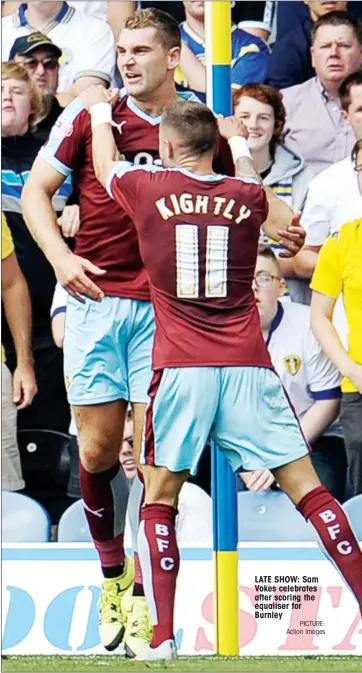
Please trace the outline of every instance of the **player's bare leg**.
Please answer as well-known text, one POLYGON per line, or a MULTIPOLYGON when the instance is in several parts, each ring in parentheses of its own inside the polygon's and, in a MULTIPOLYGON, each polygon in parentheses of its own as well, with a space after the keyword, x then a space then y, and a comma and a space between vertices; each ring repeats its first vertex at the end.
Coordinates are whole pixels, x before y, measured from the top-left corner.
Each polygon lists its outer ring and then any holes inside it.
MULTIPOLYGON (((188 471, 173 473, 163 467, 156 467, 144 465, 143 474, 145 485, 145 503, 141 512, 141 521, 138 536, 138 549, 142 570, 145 592, 150 611, 151 621, 153 625, 153 635, 151 644, 143 653, 139 653, 135 658, 140 659, 173 659, 176 655, 174 641, 174 627, 173 623, 176 583, 179 567, 179 553, 176 538, 175 523, 178 498, 182 486, 188 475, 188 471)), ((128 652, 128 656, 132 656, 132 652, 128 652)))
POLYGON ((134 428, 133 440, 134 450, 138 470, 133 482, 128 503, 128 514, 132 535, 132 545, 134 553, 135 567, 135 578, 132 597, 127 602, 127 624, 124 639, 126 650, 130 658, 134 658, 143 653, 148 651, 149 645, 152 639, 152 629, 147 602, 144 591, 141 566, 137 549, 137 539, 141 508, 144 498, 144 489, 143 478, 141 473, 143 468, 140 463, 141 451, 147 404, 132 403, 132 408, 134 428))
POLYGON ((355 596, 362 614, 362 554, 357 541, 350 527, 347 517, 340 505, 320 482, 309 457, 307 456, 272 471, 279 485, 291 499, 304 517, 309 520, 316 530, 321 540, 323 549, 336 565, 355 596))
POLYGON ((146 413, 147 405, 142 403, 132 403, 133 425, 134 423, 133 441, 135 456, 137 464, 138 469, 142 469, 140 462, 141 451, 142 447, 143 434, 145 422, 146 413))
POLYGON ((123 437, 123 431, 127 407, 127 401, 119 400, 114 402, 98 405, 73 407, 77 424, 80 456, 80 479, 85 511, 92 537, 100 558, 104 579, 99 607, 100 611, 100 635, 104 647, 109 650, 113 650, 120 644, 125 630, 126 614, 122 603, 127 593, 131 591, 134 577, 133 562, 125 559, 123 538, 129 490, 127 481, 119 462, 119 452, 123 437))

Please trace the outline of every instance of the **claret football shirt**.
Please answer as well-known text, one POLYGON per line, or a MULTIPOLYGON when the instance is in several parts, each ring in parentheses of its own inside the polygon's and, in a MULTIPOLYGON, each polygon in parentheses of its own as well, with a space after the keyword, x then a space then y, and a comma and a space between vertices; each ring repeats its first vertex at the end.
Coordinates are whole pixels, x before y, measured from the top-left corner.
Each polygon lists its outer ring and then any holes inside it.
MULTIPOLYGON (((86 258, 107 272, 103 277, 94 277, 95 281, 106 295, 145 300, 149 299, 149 290, 147 277, 140 255, 136 231, 129 214, 121 206, 110 199, 106 191, 96 178, 93 167, 91 118, 78 97, 63 112, 53 128, 49 139, 40 152, 40 156, 64 176, 72 175, 74 185, 79 197, 81 226, 76 237, 75 253, 86 258)), ((162 116, 152 117, 138 108, 130 97, 122 89, 119 100, 113 108, 113 118, 121 130, 114 129, 114 137, 121 157, 136 165, 151 166, 155 163, 159 163, 159 126, 162 116)), ((215 158, 215 170, 233 175, 234 169, 231 154, 226 142, 220 139, 215 158)), ((180 97, 195 99, 194 95, 187 92, 180 97)))
POLYGON ((249 365, 271 367, 270 358, 261 332, 259 316, 252 288, 260 228, 268 213, 267 199, 263 188, 254 180, 249 181, 217 175, 200 176, 183 169, 164 170, 158 167, 138 168, 121 161, 108 178, 108 193, 120 204, 134 221, 138 234, 141 255, 150 279, 151 295, 155 310, 156 324, 153 358, 154 370, 172 367, 249 365))

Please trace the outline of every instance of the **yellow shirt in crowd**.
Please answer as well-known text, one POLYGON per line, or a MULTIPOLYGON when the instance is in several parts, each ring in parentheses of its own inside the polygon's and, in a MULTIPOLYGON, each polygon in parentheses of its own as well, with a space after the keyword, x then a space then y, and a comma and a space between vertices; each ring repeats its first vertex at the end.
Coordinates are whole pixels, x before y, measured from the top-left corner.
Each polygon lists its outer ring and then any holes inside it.
MULTIPOLYGON (((362 364, 362 218, 344 225, 338 233, 329 237, 320 251, 316 268, 312 280, 310 288, 336 300, 342 291, 348 326, 349 355, 355 363, 362 364)), ((342 392, 356 392, 357 390, 348 379, 344 379, 342 385, 342 392)))
MULTIPOLYGON (((2 233, 1 261, 3 260, 10 256, 10 255, 14 250, 14 245, 11 233, 6 220, 4 213, 2 213, 1 225, 2 233)), ((2 360, 4 363, 6 359, 5 356, 5 351, 2 345, 2 360)))
POLYGON ((14 250, 14 245, 11 233, 7 223, 5 215, 2 213, 1 227, 2 229, 2 241, 1 260, 6 259, 14 250))

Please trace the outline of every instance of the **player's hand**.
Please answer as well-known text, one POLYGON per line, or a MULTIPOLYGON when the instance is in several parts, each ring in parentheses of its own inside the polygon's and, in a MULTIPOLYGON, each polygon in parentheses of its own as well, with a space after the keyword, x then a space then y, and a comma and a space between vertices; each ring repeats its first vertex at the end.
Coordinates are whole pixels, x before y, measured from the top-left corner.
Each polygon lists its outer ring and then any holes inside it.
POLYGON ((269 489, 275 480, 273 474, 268 470, 258 470, 250 472, 244 473, 240 473, 240 477, 244 483, 248 490, 255 492, 263 492, 269 489))
POLYGON ((226 117, 226 118, 221 115, 218 115, 217 120, 218 127, 220 135, 227 140, 231 138, 231 137, 240 136, 246 139, 248 138, 249 133, 246 127, 242 121, 233 116, 226 117))
POLYGON ((278 242, 285 248, 284 252, 280 253, 280 257, 287 258, 295 257, 303 247, 306 239, 306 233, 300 223, 301 216, 301 212, 297 212, 293 214, 291 221, 286 230, 278 230, 279 237, 278 242))
POLYGON ((357 364, 353 363, 351 370, 347 372, 347 377, 362 395, 362 365, 357 364))
POLYGON ((76 299, 82 303, 85 303, 84 296, 97 301, 102 301, 104 294, 101 289, 88 277, 87 272, 97 276, 103 276, 106 272, 87 260, 68 251, 61 257, 57 259, 53 264, 57 279, 64 288, 76 299))
POLYGON ((37 388, 33 365, 30 363, 19 364, 14 372, 12 381, 13 393, 13 401, 18 410, 24 409, 32 403, 33 399, 37 392, 37 388))
POLYGON ((118 99, 119 95, 119 89, 111 89, 107 90, 101 85, 93 85, 88 88, 82 91, 79 95, 82 101, 85 108, 89 111, 92 106, 98 103, 103 102, 109 103, 113 105, 118 99))
POLYGON ((64 238, 73 237, 77 234, 80 226, 79 209, 79 205, 72 205, 70 206, 66 206, 63 211, 61 216, 58 218, 57 222, 62 231, 64 238))

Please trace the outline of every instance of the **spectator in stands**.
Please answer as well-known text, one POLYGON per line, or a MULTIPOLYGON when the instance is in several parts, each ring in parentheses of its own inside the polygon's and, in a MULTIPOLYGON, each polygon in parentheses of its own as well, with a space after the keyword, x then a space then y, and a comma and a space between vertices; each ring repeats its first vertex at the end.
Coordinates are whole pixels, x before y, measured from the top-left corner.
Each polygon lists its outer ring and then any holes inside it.
MULTIPOLYGON (((51 329, 55 345, 60 349, 63 349, 65 329, 65 323, 68 294, 66 290, 57 282, 55 289, 50 311, 51 329)), ((79 469, 79 451, 77 439, 77 429, 74 417, 71 413, 71 419, 69 429, 70 441, 68 449, 70 456, 70 471, 67 489, 67 497, 77 500, 82 497, 80 488, 79 469)))
MULTIPOLYGON (((121 29, 124 25, 124 5, 130 4, 126 1, 116 2, 113 0, 87 0, 85 1, 79 0, 69 1, 67 4, 75 9, 83 12, 89 16, 104 21, 108 21, 113 31, 115 39, 117 40, 121 29)), ((22 2, 8 2, 3 2, 2 15, 4 17, 17 11, 22 2)), ((128 13, 126 17, 128 19, 128 13)))
MULTIPOLYGON (((231 2, 232 8, 232 19, 234 24, 239 24, 239 28, 259 37, 266 40, 270 32, 269 26, 264 20, 264 11, 266 3, 254 0, 246 1, 242 0, 231 2)), ((120 23, 118 20, 118 32, 114 32, 117 39, 120 31, 127 19, 135 12, 137 8, 156 8, 165 11, 173 16, 178 23, 180 23, 185 20, 185 14, 183 2, 176 0, 169 1, 165 0, 160 1, 146 0, 139 2, 128 0, 123 0, 120 3, 108 2, 108 7, 115 4, 119 5, 118 15, 122 15, 120 23)), ((97 6, 104 3, 90 1, 88 2, 80 2, 76 1, 68 3, 82 9, 84 5, 93 9, 93 5, 97 6)), ((108 11, 108 21, 113 26, 110 16, 110 8, 108 11)), ((16 3, 9 3, 13 5, 16 3)))
MULTIPOLYGON (((234 112, 235 116, 240 119, 249 131, 248 144, 254 163, 262 178, 265 185, 273 189, 277 196, 294 210, 302 210, 312 175, 303 158, 285 147, 282 143, 283 132, 285 121, 285 110, 281 93, 271 87, 264 84, 248 84, 235 91, 233 96, 234 112)), ((297 301, 301 303, 309 303, 309 287, 304 283, 295 279, 294 266, 293 260, 280 258, 280 264, 283 276, 287 279, 289 291, 293 301, 297 301)), ((268 243, 278 255, 282 250, 281 246, 262 235, 261 242, 268 243)))
POLYGON ((133 422, 132 411, 129 409, 127 413, 124 430, 124 436, 122 446, 120 452, 120 462, 128 480, 131 484, 137 472, 137 465, 133 443, 133 422))
POLYGON ((232 2, 232 17, 233 23, 237 24, 239 28, 244 30, 255 36, 259 37, 265 41, 267 41, 270 35, 271 29, 270 24, 265 19, 265 8, 267 3, 253 0, 254 1, 248 2, 241 1, 232 2))
POLYGON ((305 2, 309 9, 309 16, 296 25, 295 28, 286 34, 277 41, 272 50, 270 58, 267 76, 267 80, 270 85, 280 89, 290 87, 302 83, 315 76, 316 73, 312 64, 311 51, 312 42, 311 37, 313 24, 322 16, 332 11, 346 11, 348 2, 346 1, 322 2, 310 1, 305 2))
MULTIPOLYGON (((312 462, 323 485, 327 487, 338 500, 343 500, 345 488, 346 462, 345 451, 340 424, 336 421, 340 408, 341 392, 340 388, 341 378, 339 372, 323 353, 310 327, 310 311, 309 307, 294 303, 282 303, 278 300, 284 292, 285 284, 278 261, 271 248, 261 246, 259 250, 255 272, 254 291, 261 320, 262 330, 275 368, 292 402, 306 438, 312 447, 312 462)), ((243 473, 241 477, 249 490, 266 490, 274 481, 273 476, 267 469, 256 473, 243 473)))
MULTIPOLYGON (((235 87, 251 82, 261 82, 265 80, 269 51, 265 43, 259 38, 251 35, 239 28, 234 28, 232 35, 232 56, 233 60, 232 73, 232 83, 235 87)), ((187 63, 181 58, 181 71, 176 71, 176 81, 184 86, 196 87, 191 83, 194 76, 194 71, 197 67, 196 60, 204 65, 205 57, 204 1, 192 0, 184 3, 186 17, 186 21, 181 24, 181 34, 184 42, 197 59, 189 59, 187 63)), ((206 91, 206 76, 205 71, 198 88, 202 93, 206 91)))
POLYGON ((347 76, 361 67, 362 51, 362 33, 361 24, 352 16, 346 12, 331 12, 315 22, 312 32, 312 57, 317 76, 302 84, 283 90, 284 103, 287 113, 285 140, 287 147, 303 155, 315 174, 337 161, 344 159, 351 151, 355 141, 353 132, 342 117, 340 100, 338 93, 340 84, 347 76))
MULTIPOLYGON (((313 291, 312 302, 312 328, 324 351, 344 377, 342 388, 343 393, 341 418, 347 455, 349 479, 353 495, 362 494, 362 319, 362 217, 354 221, 344 224, 338 233, 329 237, 321 250, 311 285, 313 291), (344 348, 332 321, 334 306, 342 291, 349 332, 348 337, 348 350, 344 348)), ((362 140, 358 140, 354 155, 361 191, 362 189, 362 140)))
MULTIPOLYGON (((294 0, 290 1, 280 0, 268 0, 266 3, 265 15, 270 15, 275 24, 276 42, 285 37, 288 33, 292 31, 300 24, 307 20, 310 16, 309 3, 305 0, 294 0)), ((348 4, 348 11, 358 18, 362 19, 362 2, 359 0, 351 0, 348 4)), ((326 2, 327 11, 332 11, 330 7, 333 2, 326 2)), ((320 4, 316 2, 312 4, 320 4)))
POLYGON ((61 50, 46 36, 41 33, 33 33, 16 39, 10 50, 10 59, 22 64, 34 78, 43 96, 43 118, 37 120, 37 133, 42 134, 45 142, 54 124, 66 105, 70 102, 71 98, 68 94, 56 94, 58 88, 59 70, 59 59, 62 54, 61 50))
MULTIPOLYGON (((329 167, 313 179, 310 185, 307 199, 302 219, 302 225, 307 233, 305 246, 294 262, 295 271, 299 277, 310 279, 316 266, 319 250, 329 235, 338 231, 345 222, 354 220, 362 214, 362 196, 352 154, 345 159, 329 167)), ((342 115, 353 131, 354 137, 358 140, 362 138, 362 69, 348 76, 341 85, 339 92, 342 108, 342 115)))
POLYGON ((43 0, 39 1, 21 4, 15 14, 7 16, 2 19, 2 61, 8 60, 11 48, 16 38, 36 32, 41 32, 48 36, 62 51, 58 92, 69 92, 73 97, 92 84, 101 84, 106 87, 110 84, 114 73, 115 61, 115 42, 111 27, 106 23, 80 12, 61 0, 43 0))
POLYGON ((37 392, 32 355, 31 338, 32 319, 30 298, 26 282, 18 264, 10 231, 3 213, 2 214, 2 252, 1 256, 2 286, 2 300, 6 317, 14 343, 16 356, 16 366, 12 377, 6 365, 5 351, 2 347, 2 392, 1 397, 2 423, 1 442, 2 468, 2 489, 14 491, 22 490, 25 486, 22 473, 19 450, 17 442, 17 409, 23 409, 29 406, 37 392))
MULTIPOLYGON (((20 411, 18 419, 21 428, 49 428, 55 430, 66 431, 69 424, 69 412, 63 380, 63 368, 62 353, 55 347, 52 339, 49 312, 55 285, 55 276, 52 268, 30 234, 22 217, 20 200, 24 183, 43 142, 34 131, 35 124, 42 111, 42 100, 35 82, 24 67, 18 63, 10 62, 2 65, 2 207, 5 212, 13 238, 18 262, 28 284, 33 310, 33 349, 37 382, 39 391, 31 408, 20 411)), ((5 320, 3 326, 3 339, 9 368, 13 372, 16 367, 16 355, 11 333, 5 320)), ((69 180, 62 187, 53 200, 54 209, 60 215, 72 190, 72 186, 69 180)))

